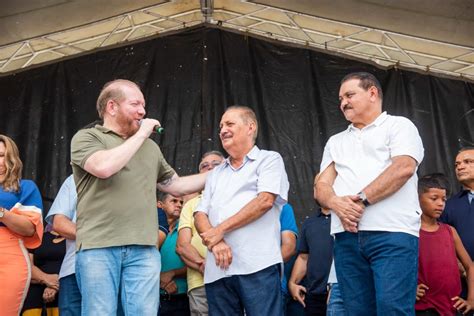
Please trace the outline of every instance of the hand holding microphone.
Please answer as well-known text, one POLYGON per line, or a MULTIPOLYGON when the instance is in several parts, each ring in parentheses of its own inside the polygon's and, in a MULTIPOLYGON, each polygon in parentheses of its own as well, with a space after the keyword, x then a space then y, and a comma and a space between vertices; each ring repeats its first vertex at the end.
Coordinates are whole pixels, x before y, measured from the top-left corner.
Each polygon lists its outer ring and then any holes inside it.
POLYGON ((162 127, 161 126, 159 121, 154 119, 143 119, 139 121, 139 125, 141 126, 145 123, 148 125, 153 124, 153 129, 152 131, 157 133, 159 134, 163 134, 164 132, 164 128, 162 127))

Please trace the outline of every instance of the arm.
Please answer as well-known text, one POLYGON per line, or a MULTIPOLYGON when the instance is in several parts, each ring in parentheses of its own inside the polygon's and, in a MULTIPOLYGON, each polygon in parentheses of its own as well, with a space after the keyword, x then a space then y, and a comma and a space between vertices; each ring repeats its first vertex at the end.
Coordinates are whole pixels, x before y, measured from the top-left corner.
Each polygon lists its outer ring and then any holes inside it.
POLYGON ((404 156, 397 156, 392 158, 392 164, 386 169, 366 187, 362 191, 366 194, 368 201, 372 204, 382 200, 396 192, 405 184, 416 171, 417 163, 415 159, 409 156, 402 155, 404 156))
POLYGON ((169 193, 174 196, 181 196, 192 193, 201 191, 204 187, 207 176, 207 173, 197 174, 183 177, 179 177, 176 173, 170 178, 157 184, 157 189, 163 192, 169 193))
POLYGON ((211 249, 214 245, 223 240, 225 234, 248 224, 256 220, 272 208, 274 202, 276 197, 274 194, 267 192, 261 192, 238 212, 224 221, 216 227, 211 227, 202 233, 201 236, 204 244, 208 246, 211 249))
POLYGON ((305 306, 304 300, 306 291, 305 287, 298 285, 302 280, 306 274, 307 270, 308 253, 300 253, 297 258, 293 267, 290 278, 288 281, 288 289, 290 293, 294 300, 297 300, 301 305, 305 306))
POLYGON ((33 236, 35 232, 35 227, 33 223, 26 217, 6 210, 7 209, 1 208, 4 212, 4 216, 0 220, 4 224, 8 227, 9 230, 17 234, 22 236, 29 237, 33 236))
MULTIPOLYGON (((232 253, 231 248, 227 245, 223 239, 215 245, 211 247, 207 246, 213 254, 215 258, 216 265, 224 269, 228 268, 232 262, 232 253)), ((200 233, 208 231, 213 228, 209 221, 207 214, 197 211, 199 212, 194 213, 195 224, 196 228, 200 233)))
POLYGON ((181 258, 188 267, 198 271, 203 271, 204 264, 205 260, 199 253, 191 244, 192 234, 191 228, 185 227, 179 230, 177 242, 176 251, 181 258))
POLYGON ((46 286, 55 290, 59 290, 59 278, 58 274, 49 274, 45 273, 36 266, 34 264, 34 258, 33 254, 29 254, 32 267, 31 274, 31 283, 36 284, 42 284, 46 286))
POLYGON ((76 238, 76 224, 71 221, 67 216, 59 214, 55 214, 53 218, 53 230, 55 231, 67 239, 71 240, 75 240, 76 238))
POLYGON ((332 162, 324 171, 320 173, 319 177, 316 182, 316 186, 314 192, 314 197, 324 208, 333 210, 340 219, 346 231, 357 232, 357 224, 361 219, 364 208, 362 204, 358 203, 359 199, 358 195, 338 196, 336 195, 333 189, 333 185, 337 175, 334 162, 332 162))
POLYGON ((166 234, 161 230, 158 230, 158 249, 161 249, 161 247, 163 244, 166 238, 166 234))
POLYGON ((143 119, 139 129, 134 135, 128 138, 125 142, 118 146, 110 149, 97 151, 88 157, 84 165, 84 170, 98 178, 105 179, 110 177, 122 169, 130 160, 138 150, 146 139, 150 136, 155 126, 160 125, 158 121, 153 119, 143 119))
POLYGON ((462 311, 464 315, 465 314, 474 308, 474 265, 461 240, 456 230, 452 227, 450 227, 453 233, 454 242, 456 251, 456 255, 461 262, 466 271, 467 279, 468 291, 467 300, 463 300, 463 299, 457 296, 451 299, 455 302, 454 306, 458 311, 462 311))
POLYGON ((165 272, 161 272, 160 275, 160 288, 161 288, 165 289, 168 284, 178 277, 185 277, 187 272, 187 269, 188 268, 184 267, 182 268, 169 270, 165 272))
POLYGON ((283 259, 283 262, 287 262, 296 252, 296 236, 294 232, 290 231, 285 231, 281 232, 281 251, 283 259))

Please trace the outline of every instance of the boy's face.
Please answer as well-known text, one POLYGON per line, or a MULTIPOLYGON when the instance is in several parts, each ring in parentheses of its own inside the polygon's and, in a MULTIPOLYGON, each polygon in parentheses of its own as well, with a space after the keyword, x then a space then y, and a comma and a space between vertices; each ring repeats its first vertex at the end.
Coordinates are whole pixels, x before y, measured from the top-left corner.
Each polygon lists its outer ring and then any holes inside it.
POLYGON ((434 188, 430 188, 425 192, 419 195, 419 200, 420 204, 423 214, 429 217, 438 219, 441 215, 444 209, 446 198, 446 190, 442 189, 434 188))

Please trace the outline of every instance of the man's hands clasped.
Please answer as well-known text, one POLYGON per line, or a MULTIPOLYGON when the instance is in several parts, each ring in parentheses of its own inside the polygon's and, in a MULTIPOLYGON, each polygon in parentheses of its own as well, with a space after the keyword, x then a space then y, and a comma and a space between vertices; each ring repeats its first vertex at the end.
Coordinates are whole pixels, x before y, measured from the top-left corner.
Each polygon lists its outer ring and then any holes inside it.
POLYGON ((339 218, 345 230, 349 232, 356 233, 358 230, 358 224, 362 217, 365 207, 360 200, 359 196, 355 195, 348 195, 344 196, 333 196, 330 202, 330 207, 336 214, 339 218))
POLYGON ((224 240, 224 232, 218 227, 213 227, 208 230, 200 235, 202 239, 203 243, 213 254, 215 259, 216 265, 223 269, 228 269, 228 268, 232 262, 232 252, 230 247, 224 240))

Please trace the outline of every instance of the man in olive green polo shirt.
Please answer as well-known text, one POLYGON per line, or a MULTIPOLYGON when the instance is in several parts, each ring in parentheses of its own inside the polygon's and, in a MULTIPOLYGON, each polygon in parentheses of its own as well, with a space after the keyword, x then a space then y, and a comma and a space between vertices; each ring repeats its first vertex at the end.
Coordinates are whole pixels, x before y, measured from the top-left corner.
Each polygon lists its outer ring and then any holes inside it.
POLYGON ((126 315, 157 315, 159 298, 160 255, 156 248, 158 225, 156 209, 156 186, 159 190, 178 196, 201 190, 205 182, 205 175, 199 174, 180 178, 165 160, 158 145, 148 138, 156 126, 160 126, 160 121, 145 118, 145 100, 140 88, 131 81, 119 79, 107 83, 103 88, 97 100, 97 111, 104 122, 102 126, 81 130, 73 137, 71 145, 71 159, 78 196, 77 207, 77 237, 76 274, 83 299, 82 304, 83 315, 115 315, 117 307, 117 299, 120 288, 122 306, 126 315))

